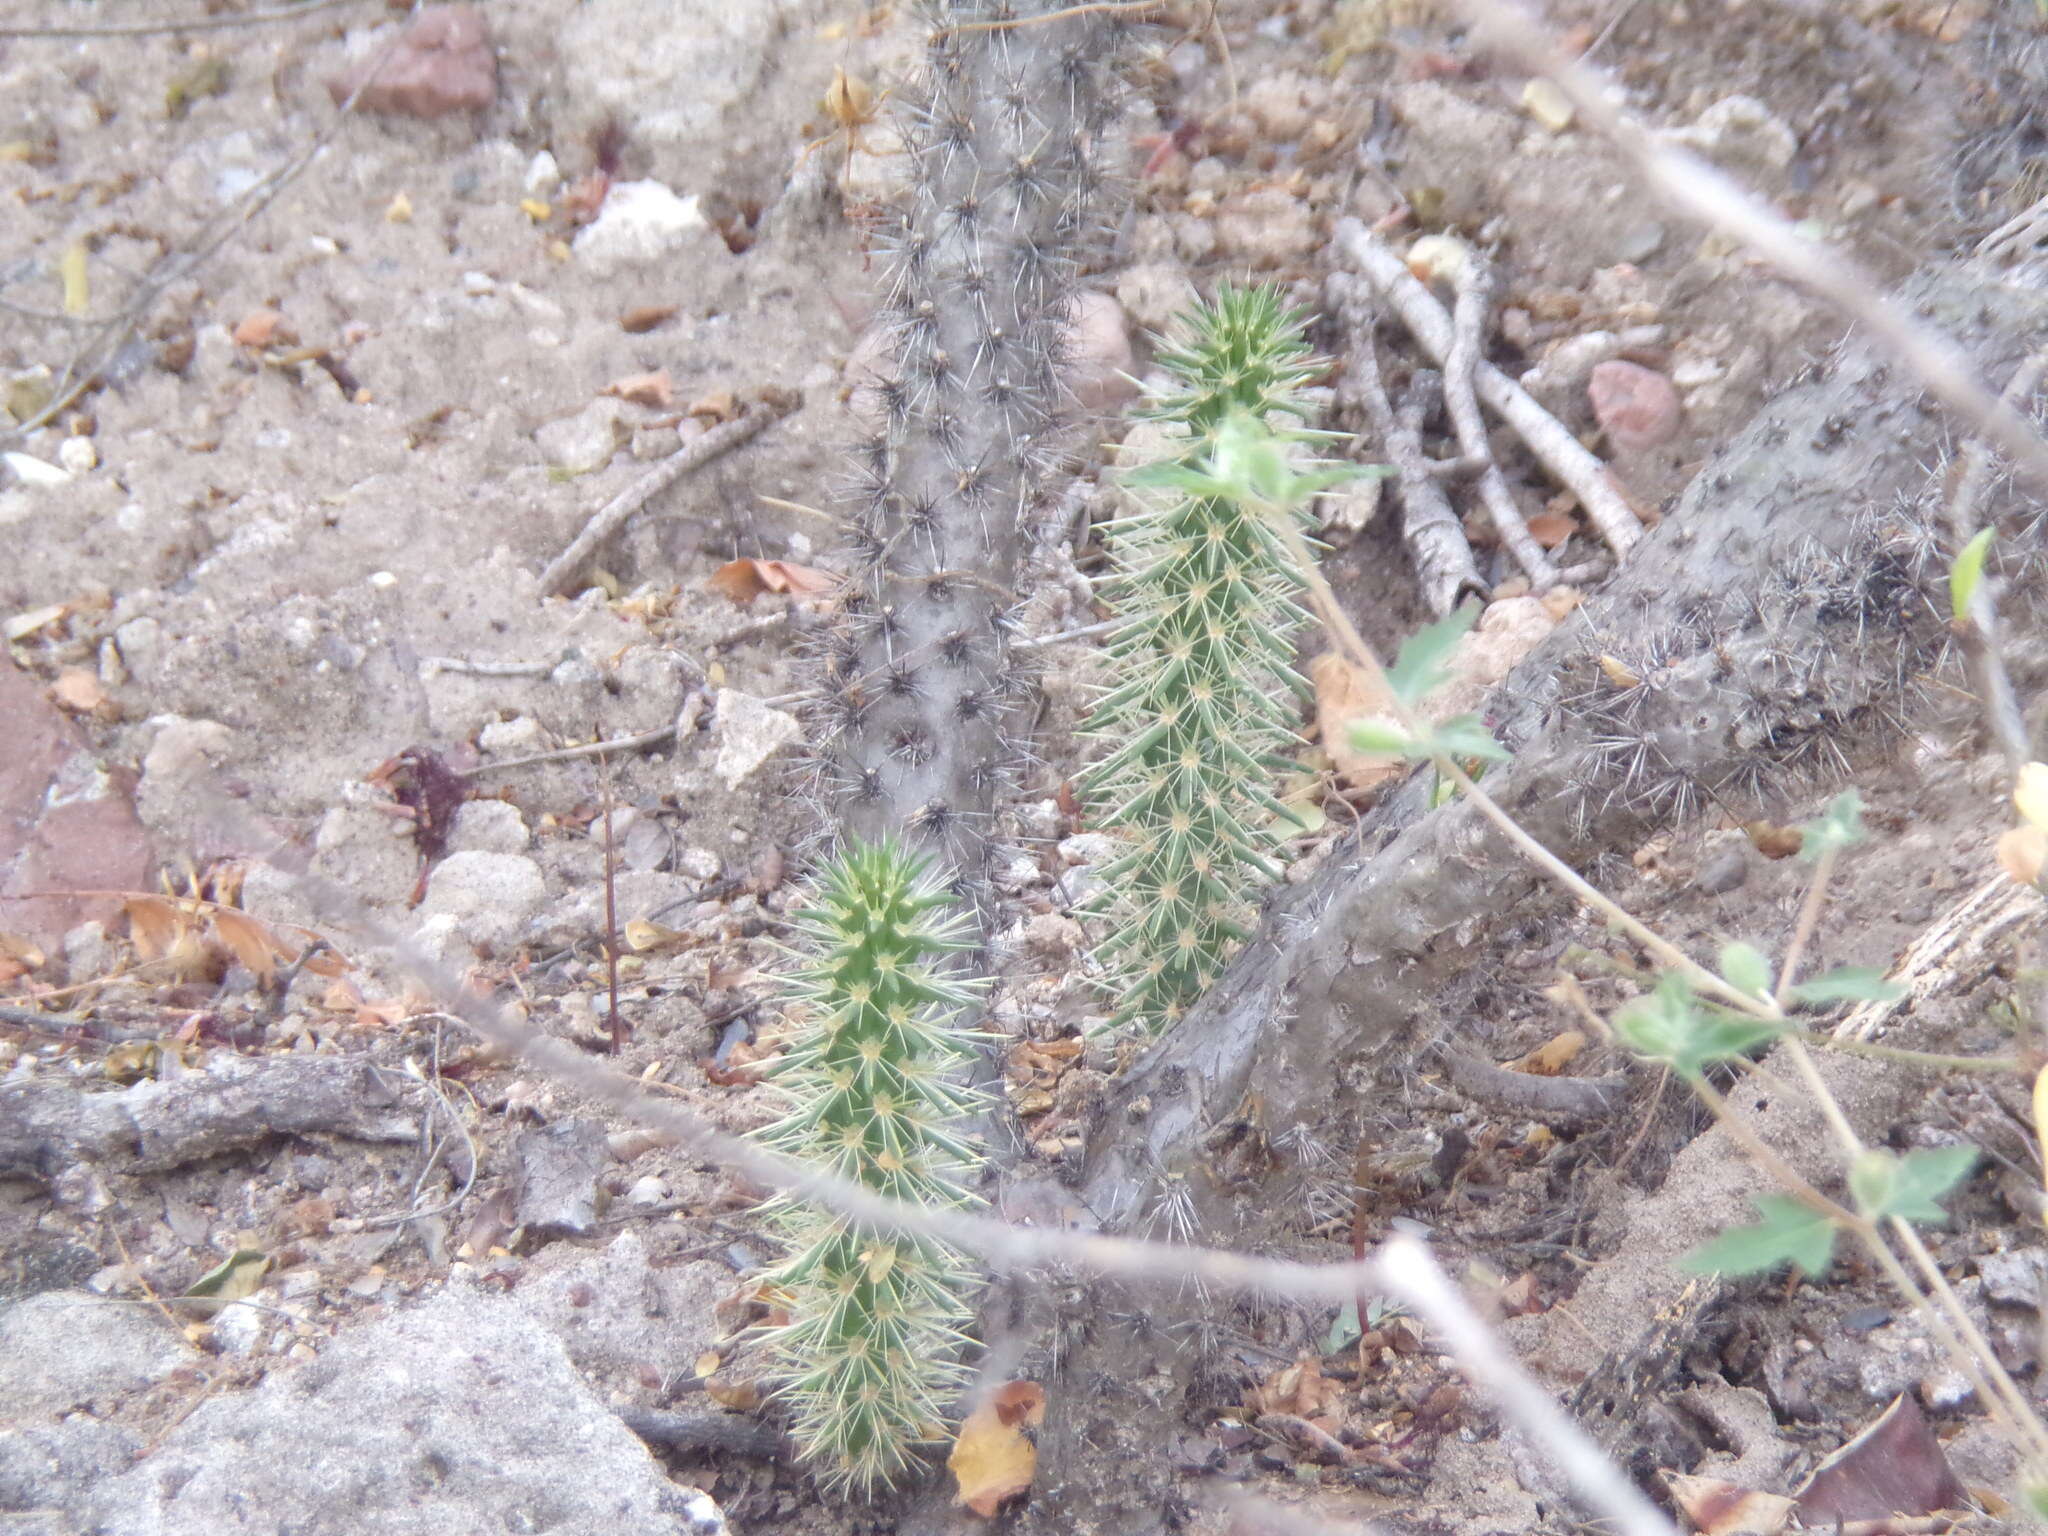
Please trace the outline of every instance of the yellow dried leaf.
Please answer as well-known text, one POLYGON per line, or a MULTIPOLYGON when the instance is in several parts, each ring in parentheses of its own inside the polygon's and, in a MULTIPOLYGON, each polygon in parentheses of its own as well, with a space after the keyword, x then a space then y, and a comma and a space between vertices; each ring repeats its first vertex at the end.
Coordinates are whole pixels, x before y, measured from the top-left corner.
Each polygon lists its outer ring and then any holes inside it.
POLYGON ((1598 657, 1598 666, 1610 685, 1618 689, 1631 689, 1641 684, 1641 678, 1612 655, 1603 654, 1598 657))
POLYGON ((1556 1076, 1585 1048, 1587 1038, 1584 1032, 1574 1029, 1561 1032, 1537 1048, 1506 1064, 1508 1069, 1532 1075, 1556 1076))
POLYGON ((958 1484, 955 1501, 983 1518, 992 1518, 1004 1502, 1029 1490, 1036 1473, 1036 1448, 1019 1421, 1006 1422, 999 1402, 994 1398, 977 1407, 963 1423, 947 1463, 958 1484))
POLYGON ((69 608, 64 604, 52 604, 18 614, 8 619, 2 632, 7 643, 17 642, 40 630, 57 623, 67 615, 69 608))
POLYGON ((2013 793, 2014 804, 2022 817, 2035 828, 2048 832, 2048 765, 2040 762, 2029 762, 2020 769, 2013 793))
POLYGON ((64 314, 76 317, 85 316, 91 304, 87 265, 88 253, 84 241, 75 241, 64 249, 60 262, 64 314))
POLYGON ((2048 862, 2048 832, 2037 826, 2029 825, 2008 829, 1999 837, 1996 847, 1996 855, 2001 868, 2015 881, 2024 885, 2038 885, 2048 862))
POLYGON ((638 953, 681 942, 689 937, 686 933, 642 918, 635 918, 623 925, 622 933, 628 947, 638 953))
POLYGON ((705 1380, 704 1387, 708 1395, 722 1406, 737 1412, 753 1412, 761 1406, 762 1396, 757 1382, 728 1380, 714 1376, 705 1380))

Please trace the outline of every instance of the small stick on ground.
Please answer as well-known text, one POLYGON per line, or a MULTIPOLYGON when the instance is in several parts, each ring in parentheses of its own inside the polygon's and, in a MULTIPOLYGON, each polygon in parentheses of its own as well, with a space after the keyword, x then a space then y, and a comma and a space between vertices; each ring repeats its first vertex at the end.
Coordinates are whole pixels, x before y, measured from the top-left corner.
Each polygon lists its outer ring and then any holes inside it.
POLYGON ((1467 594, 1486 592, 1459 520, 1441 486, 1435 467, 1422 451, 1419 434, 1397 417, 1380 374, 1373 335, 1374 315, 1362 283, 1344 273, 1332 276, 1327 289, 1332 307, 1347 337, 1346 367, 1339 389, 1339 401, 1362 408, 1380 438, 1383 452, 1396 469, 1403 505, 1403 534, 1426 603, 1438 618, 1452 611, 1467 594))
POLYGON ((1529 529, 1513 499, 1504 476, 1494 461, 1475 392, 1475 379, 1491 307, 1493 276, 1490 264, 1478 249, 1469 247, 1456 275, 1453 342, 1444 363, 1444 400, 1464 459, 1481 461, 1478 490, 1500 538, 1538 591, 1556 585, 1556 570, 1529 529))
POLYGON ((566 595, 568 583, 578 574, 594 552, 652 498, 687 473, 744 444, 802 403, 799 395, 789 391, 768 390, 744 415, 716 426, 683 446, 597 511, 574 541, 543 572, 539 582, 543 595, 566 595))
POLYGON ((480 764, 461 773, 458 777, 471 778, 499 770, 592 757, 603 757, 606 753, 636 751, 664 745, 673 738, 685 736, 694 730, 707 702, 702 691, 693 690, 686 698, 676 722, 638 735, 586 743, 525 756, 480 764))
MULTIPOLYGON (((1558 482, 1574 494, 1615 554, 1624 556, 1641 534, 1641 523, 1599 459, 1585 449, 1562 424, 1500 370, 1481 361, 1474 369, 1474 387, 1479 399, 1505 421, 1558 482)), ((1338 221, 1337 240, 1343 254, 1377 289, 1431 357, 1441 363, 1450 355, 1455 329, 1450 315, 1408 269, 1405 261, 1354 218, 1338 221)))

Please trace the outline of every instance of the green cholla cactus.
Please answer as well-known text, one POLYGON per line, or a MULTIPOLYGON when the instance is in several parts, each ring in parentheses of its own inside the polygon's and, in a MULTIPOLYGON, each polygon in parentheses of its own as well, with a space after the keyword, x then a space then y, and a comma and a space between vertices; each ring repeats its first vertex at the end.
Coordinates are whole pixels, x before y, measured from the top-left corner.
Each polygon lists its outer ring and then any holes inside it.
MULTIPOLYGON (((809 907, 796 917, 804 958, 788 989, 801 1029, 772 1075, 794 1106, 759 1136, 768 1146, 899 1200, 937 1208, 973 1203, 961 1178, 982 1156, 958 1131, 982 1108, 980 1095, 955 1080, 976 1038, 951 1021, 975 1003, 978 986, 949 973, 947 959, 973 941, 926 862, 892 844, 854 846, 826 868, 809 907)), ((947 1400, 966 1380, 958 1363, 975 1273, 963 1256, 926 1237, 879 1233, 790 1199, 773 1206, 798 1246, 769 1282, 787 1295, 791 1321, 772 1334, 782 1397, 793 1410, 793 1435, 826 1483, 865 1497, 917 1464, 917 1446, 942 1436, 947 1400)))
POLYGON ((1227 288, 1187 317, 1158 359, 1181 385, 1148 412, 1153 419, 1185 425, 1189 433, 1178 459, 1126 476, 1126 484, 1151 488, 1143 508, 1109 528, 1114 570, 1104 592, 1121 623, 1107 646, 1119 684, 1097 703, 1086 729, 1111 747, 1083 780, 1097 823, 1124 839, 1128 848, 1101 872, 1112 930, 1098 952, 1125 980, 1118 1018, 1158 1026, 1178 1018, 1219 974, 1231 951, 1248 935, 1258 889, 1280 873, 1269 854, 1288 815, 1266 791, 1282 752, 1297 742, 1295 695, 1307 690, 1292 666, 1301 582, 1258 497, 1218 493, 1219 449, 1240 460, 1261 441, 1276 465, 1289 446, 1322 436, 1270 422, 1275 413, 1302 420, 1301 388, 1322 370, 1303 339, 1304 320, 1270 288, 1227 288))

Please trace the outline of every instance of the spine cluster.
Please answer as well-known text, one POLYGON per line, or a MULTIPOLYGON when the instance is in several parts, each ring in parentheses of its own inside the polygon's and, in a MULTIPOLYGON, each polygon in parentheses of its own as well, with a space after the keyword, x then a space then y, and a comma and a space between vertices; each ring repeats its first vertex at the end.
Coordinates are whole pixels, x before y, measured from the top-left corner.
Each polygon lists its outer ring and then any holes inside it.
MULTIPOLYGON (((1269 854, 1286 815, 1267 792, 1279 754, 1296 742, 1297 697, 1305 688, 1293 665, 1300 580, 1256 501, 1190 491, 1200 477, 1167 477, 1108 532, 1114 571, 1103 592, 1120 623, 1108 644, 1116 685, 1099 701, 1086 727, 1107 750, 1082 781, 1097 823, 1122 838, 1126 849, 1102 871, 1110 933, 1097 953, 1124 977, 1119 1019, 1155 1027, 1176 1020, 1216 978, 1232 950, 1247 937, 1258 891, 1279 873, 1269 854)), ((1320 371, 1303 338, 1303 319, 1269 289, 1226 289, 1192 314, 1158 359, 1180 386, 1154 403, 1152 417, 1185 428, 1179 465, 1189 469, 1207 462, 1227 426, 1308 440, 1274 417, 1305 418, 1300 389, 1320 371)))
MULTIPOLYGON (((759 1137, 774 1149, 900 1201, 940 1209, 972 1202, 961 1178, 982 1156, 959 1131, 981 1108, 978 1094, 955 1083, 973 1039, 953 1021, 975 1002, 976 987, 949 974, 948 959, 971 943, 952 903, 923 860, 888 843, 851 846, 824 871, 811 902, 795 919, 803 957, 787 992, 798 1034, 772 1076, 793 1107, 759 1137)), ((770 1338, 795 1439, 826 1484, 863 1496, 900 1478, 918 1462, 917 1446, 941 1437, 949 1399, 966 1380, 959 1357, 975 1273, 964 1257, 928 1237, 876 1232, 797 1201, 781 1201, 774 1209, 795 1243, 794 1255, 769 1278, 786 1299, 790 1320, 770 1338)))
POLYGON ((1098 146, 1111 112, 1103 66, 1119 23, 1101 11, 1038 0, 937 0, 924 6, 932 26, 921 83, 901 95, 912 196, 889 243, 891 360, 874 388, 883 423, 858 447, 851 578, 839 622, 825 647, 827 759, 842 828, 856 838, 901 837, 932 857, 955 889, 984 905, 995 795, 1019 754, 1009 726, 1030 686, 1006 643, 1014 585, 1035 509, 1047 499, 1061 409, 1061 367, 1081 254, 1090 246, 1102 171, 1098 146))

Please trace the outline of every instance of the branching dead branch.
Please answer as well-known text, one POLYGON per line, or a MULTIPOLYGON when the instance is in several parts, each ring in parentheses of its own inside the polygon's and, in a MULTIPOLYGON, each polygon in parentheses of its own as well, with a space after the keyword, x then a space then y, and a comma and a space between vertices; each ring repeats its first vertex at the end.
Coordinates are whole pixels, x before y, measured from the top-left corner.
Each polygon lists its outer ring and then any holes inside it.
MULTIPOLYGON (((1615 486, 1608 470, 1560 422, 1500 370, 1482 361, 1474 370, 1474 388, 1480 399, 1512 428, 1549 472, 1577 497, 1600 534, 1617 555, 1625 555, 1642 533, 1639 518, 1615 486)), ((1449 357, 1455 340, 1454 321, 1397 254, 1355 218, 1339 220, 1336 241, 1344 258, 1371 282, 1431 357, 1441 364, 1449 357)))

